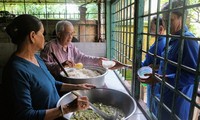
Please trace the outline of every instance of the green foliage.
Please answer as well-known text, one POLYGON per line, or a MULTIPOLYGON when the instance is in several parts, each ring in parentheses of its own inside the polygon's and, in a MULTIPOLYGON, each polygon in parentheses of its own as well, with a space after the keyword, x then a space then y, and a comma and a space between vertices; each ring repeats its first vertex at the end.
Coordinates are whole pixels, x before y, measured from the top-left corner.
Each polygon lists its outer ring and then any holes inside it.
MULTIPOLYGON (((196 7, 188 9, 187 8, 188 13, 186 23, 189 28, 190 31, 195 34, 196 37, 200 37, 200 34, 198 28, 199 30, 200 24, 200 7, 196 7)), ((200 2, 200 0, 186 0, 187 6, 192 5, 199 4, 200 2)), ((164 2, 162 3, 168 2, 168 0, 163 0, 164 2)))
POLYGON ((132 70, 126 70, 126 77, 125 75, 126 79, 127 80, 129 81, 130 80, 131 82, 132 78, 132 70))
POLYGON ((26 7, 26 11, 31 14, 36 13, 45 13, 46 12, 45 5, 33 4, 27 4, 26 7))
MULTIPOLYGON (((17 15, 26 13, 27 14, 31 14, 35 15, 40 18, 44 18, 53 19, 65 18, 66 19, 66 17, 65 15, 67 14, 69 18, 67 18, 68 19, 72 18, 70 17, 72 16, 76 16, 75 18, 77 19, 79 15, 78 14, 80 13, 78 9, 78 7, 81 5, 77 4, 59 4, 61 3, 53 4, 48 3, 46 4, 42 3, 38 4, 30 3, 22 4, 24 3, 19 3, 15 4, 5 4, 5 10, 17 15)), ((98 19, 98 8, 96 4, 95 3, 91 3, 86 5, 87 10, 86 12, 87 14, 86 19, 98 19)), ((4 11, 4 4, 2 3, 0 3, 0 10, 3 11, 4 11)))
POLYGON ((98 9, 96 8, 98 8, 96 4, 94 3, 90 4, 89 4, 86 6, 87 10, 86 12, 87 14, 86 18, 89 19, 93 19, 97 20, 98 18, 98 9))

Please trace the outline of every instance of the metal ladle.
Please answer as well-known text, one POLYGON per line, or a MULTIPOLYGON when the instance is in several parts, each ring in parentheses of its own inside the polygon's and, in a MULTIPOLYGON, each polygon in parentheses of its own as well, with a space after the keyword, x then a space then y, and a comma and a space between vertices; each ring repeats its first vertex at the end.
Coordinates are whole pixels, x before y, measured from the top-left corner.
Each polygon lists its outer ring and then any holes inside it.
POLYGON ((53 57, 56 61, 60 67, 63 72, 65 73, 66 77, 69 77, 68 73, 66 72, 63 66, 59 61, 53 52, 51 52, 51 53, 53 57))
POLYGON ((132 65, 126 64, 121 62, 117 60, 113 60, 123 65, 124 67, 125 68, 132 69, 132 65))

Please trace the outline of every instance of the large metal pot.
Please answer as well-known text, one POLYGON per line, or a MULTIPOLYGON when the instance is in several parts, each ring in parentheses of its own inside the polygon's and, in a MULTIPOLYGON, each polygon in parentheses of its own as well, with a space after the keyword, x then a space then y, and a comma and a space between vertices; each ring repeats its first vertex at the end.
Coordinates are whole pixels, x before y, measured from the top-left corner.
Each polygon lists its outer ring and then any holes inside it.
POLYGON ((59 73, 61 74, 61 78, 62 82, 74 84, 77 84, 88 83, 96 85, 96 87, 103 87, 104 85, 104 81, 106 73, 107 75, 108 70, 102 67, 94 66, 84 66, 84 68, 99 72, 101 75, 95 77, 87 78, 74 78, 66 77, 63 72, 59 73))
MULTIPOLYGON (((111 89, 103 88, 96 88, 98 89, 84 90, 75 90, 82 96, 86 96, 88 97, 90 102, 93 103, 103 103, 103 104, 115 107, 121 110, 125 113, 125 119, 128 120, 128 119, 136 110, 137 105, 136 104, 135 100, 129 95, 120 91, 115 90, 111 89)), ((57 103, 57 107, 61 105, 64 105, 71 102, 72 101, 77 97, 70 92, 61 97, 60 99, 57 103)), ((71 117, 72 113, 71 113, 64 115, 64 118, 69 119, 71 117)))

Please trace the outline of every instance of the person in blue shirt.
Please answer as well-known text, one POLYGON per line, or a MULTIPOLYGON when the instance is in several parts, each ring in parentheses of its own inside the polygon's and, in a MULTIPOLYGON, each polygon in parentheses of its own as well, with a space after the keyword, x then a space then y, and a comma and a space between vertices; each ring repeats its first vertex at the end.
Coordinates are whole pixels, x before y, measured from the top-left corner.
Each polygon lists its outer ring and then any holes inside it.
MULTIPOLYGON (((198 62, 199 46, 199 42, 191 39, 196 37, 189 31, 186 25, 182 26, 183 18, 184 14, 182 9, 173 9, 175 8, 179 8, 183 7, 183 3, 182 1, 174 0, 176 1, 172 1, 171 6, 173 10, 171 12, 170 17, 169 16, 168 12, 164 12, 163 15, 163 19, 168 20, 166 19, 170 18, 170 25, 169 24, 170 30, 170 34, 173 35, 170 40, 169 43, 168 49, 165 49, 161 55, 164 59, 165 55, 167 57, 167 61, 161 60, 159 65, 158 74, 154 74, 156 75, 148 74, 146 75, 150 76, 147 80, 139 78, 140 81, 149 84, 159 82, 154 78, 156 77, 165 78, 165 81, 162 81, 161 84, 156 84, 156 88, 161 90, 155 94, 160 100, 162 97, 162 102, 171 110, 182 120, 188 120, 189 116, 190 108, 190 102, 170 89, 167 85, 162 83, 164 82, 172 86, 174 88, 176 84, 176 89, 191 99, 192 98, 195 78, 195 74, 191 71, 184 69, 184 67, 178 68, 176 64, 172 64, 174 63, 178 63, 178 58, 180 57, 179 50, 182 47, 182 54, 181 61, 179 61, 183 66, 191 68, 195 70, 197 69, 198 62), (183 46, 180 46, 180 41, 183 41, 183 46), (182 35, 187 38, 181 38, 182 35), (179 68, 180 72, 177 72, 179 68), (166 67, 165 69, 165 65, 166 63, 166 67), (176 95, 176 97, 173 96, 176 95), (171 61, 173 62, 168 62, 171 61), (177 79, 178 81, 175 80, 177 79), (162 95, 161 93, 162 90, 162 95)), ((157 109, 161 116, 160 120, 167 120, 172 119, 170 116, 174 114, 169 112, 165 108, 161 107, 160 108, 158 104, 152 109, 157 109)), ((166 11, 170 8, 170 4, 168 2, 163 5, 162 11, 166 11)), ((185 11, 185 14, 187 14, 187 11, 185 11)), ((164 22, 167 23, 169 22, 164 22)))
MULTIPOLYGON (((164 35, 165 33, 165 24, 162 18, 160 17, 157 18, 156 16, 152 18, 150 26, 150 33, 155 37, 154 35, 156 34, 159 35, 164 35), (157 34, 156 31, 156 24, 158 20, 158 25, 159 25, 157 34)), ((155 52, 156 48, 156 39, 155 41, 150 47, 148 51, 149 53, 153 54, 155 53, 155 54, 159 56, 161 56, 161 54, 163 51, 166 44, 166 37, 162 36, 158 36, 157 40, 158 44, 157 45, 157 49, 156 54, 155 52)), ((152 65, 154 62, 154 56, 150 55, 151 54, 146 54, 144 61, 142 62, 142 66, 152 66, 152 65)), ((151 88, 154 86, 148 85, 147 86, 147 106, 150 107, 150 102, 151 90, 152 92, 151 88)), ((159 59, 156 59, 156 65, 159 65, 160 61, 159 59)), ((154 90, 155 92, 155 89, 154 90)))
POLYGON ((55 106, 60 98, 58 92, 67 92, 72 90, 83 89, 90 89, 96 87, 91 84, 68 84, 57 81, 53 77, 48 70, 43 61, 36 53, 40 50, 44 48, 44 44, 45 42, 43 32, 44 34, 44 28, 42 22, 37 18, 31 15, 24 14, 17 17, 6 27, 6 31, 10 37, 13 43, 17 45, 17 49, 10 58, 4 70, 3 75, 3 82, 2 84, 4 92, 3 97, 4 101, 3 110, 1 113, 4 113, 0 117, 6 120, 52 120, 60 118, 65 114, 74 111, 87 109, 89 106, 89 102, 87 96, 79 97, 72 102, 68 104, 57 107, 55 106))

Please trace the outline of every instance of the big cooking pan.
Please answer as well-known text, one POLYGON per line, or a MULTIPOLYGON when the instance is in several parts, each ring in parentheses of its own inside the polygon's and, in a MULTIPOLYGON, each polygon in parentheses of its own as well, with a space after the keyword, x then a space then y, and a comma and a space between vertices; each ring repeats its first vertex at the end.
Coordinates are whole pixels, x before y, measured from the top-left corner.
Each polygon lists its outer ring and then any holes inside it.
MULTIPOLYGON (((85 69, 90 69, 90 70, 99 72, 101 75, 95 77, 87 78, 78 78, 66 77, 63 71, 60 73, 62 82, 74 84, 77 84, 88 83, 96 85, 96 87, 102 87, 104 86, 105 76, 107 74, 108 70, 102 67, 94 66, 84 66, 85 69)), ((66 70, 67 72, 67 69, 66 70)))
MULTIPOLYGON (((135 100, 129 95, 120 91, 106 88, 95 88, 97 89, 85 90, 76 90, 76 92, 82 96, 86 96, 88 97, 90 102, 93 103, 102 103, 106 105, 115 107, 121 110, 125 113, 125 119, 128 120, 130 117, 136 110, 137 105, 136 104, 135 100)), ((76 97, 73 93, 69 92, 61 97, 59 101, 57 103, 57 107, 61 105, 64 105, 74 100, 76 97)), ((73 114, 71 113, 63 115, 65 116, 63 118, 70 119, 71 115, 73 114)))

